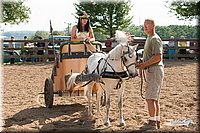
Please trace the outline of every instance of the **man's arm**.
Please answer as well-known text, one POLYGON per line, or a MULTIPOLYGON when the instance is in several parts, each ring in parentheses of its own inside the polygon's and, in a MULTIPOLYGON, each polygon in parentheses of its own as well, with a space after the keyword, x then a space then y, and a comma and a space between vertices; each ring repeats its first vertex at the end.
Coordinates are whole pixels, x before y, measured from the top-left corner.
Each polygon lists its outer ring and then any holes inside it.
POLYGON ((158 53, 156 54, 153 56, 151 56, 153 57, 148 60, 142 63, 140 63, 136 66, 140 69, 144 69, 154 64, 159 62, 159 60, 160 62, 162 58, 162 54, 158 53))

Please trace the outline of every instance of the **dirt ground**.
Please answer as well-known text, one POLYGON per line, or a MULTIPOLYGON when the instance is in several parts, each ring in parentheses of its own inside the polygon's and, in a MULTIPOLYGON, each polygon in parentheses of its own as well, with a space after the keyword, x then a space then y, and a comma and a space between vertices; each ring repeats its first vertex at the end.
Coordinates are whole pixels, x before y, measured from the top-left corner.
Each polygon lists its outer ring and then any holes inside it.
MULTIPOLYGON (((49 131, 53 132, 57 131, 98 132, 119 132, 140 131, 139 127, 148 119, 147 107, 145 101, 140 94, 140 78, 138 77, 126 81, 126 86, 123 100, 123 110, 126 126, 120 127, 118 121, 118 114, 117 97, 115 89, 112 91, 111 100, 110 116, 111 126, 109 127, 104 126, 105 106, 102 107, 102 113, 97 117, 95 102, 95 95, 93 98, 94 115, 91 117, 87 116, 87 102, 85 98, 80 96, 68 96, 60 97, 58 96, 54 97, 54 104, 52 108, 46 108, 44 104, 44 95, 39 95, 39 93, 43 92, 44 82, 46 78, 50 77, 53 66, 53 62, 52 64, 38 64, 32 65, 28 64, 20 65, 2 65, 4 74, 3 83, 3 122, 4 120, 3 132, 34 132, 49 131)), ((185 61, 173 62, 165 61, 165 77, 161 92, 161 97, 160 101, 161 107, 161 120, 162 128, 157 131, 174 131, 199 132, 198 116, 199 112, 197 114, 198 93, 198 87, 197 83, 198 79, 198 64, 194 61, 185 61), (189 125, 180 125, 189 122, 189 125)))

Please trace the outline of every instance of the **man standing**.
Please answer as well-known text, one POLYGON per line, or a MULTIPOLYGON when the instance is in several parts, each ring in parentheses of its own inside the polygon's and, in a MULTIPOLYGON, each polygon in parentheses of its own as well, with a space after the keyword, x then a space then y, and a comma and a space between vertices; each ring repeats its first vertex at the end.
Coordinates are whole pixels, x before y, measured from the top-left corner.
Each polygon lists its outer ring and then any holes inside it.
MULTIPOLYGON (((40 49, 37 51, 37 55, 41 56, 38 58, 38 59, 39 62, 43 62, 43 58, 44 59, 42 55, 46 54, 45 53, 45 50, 44 49, 40 49)), ((39 48, 44 48, 45 47, 45 43, 43 42, 41 42, 42 39, 43 41, 43 39, 40 35, 38 38, 40 41, 35 44, 37 45, 36 46, 39 48)))
POLYGON ((159 36, 155 33, 155 25, 154 20, 150 19, 145 19, 144 24, 144 31, 147 36, 147 39, 145 43, 144 50, 143 58, 143 62, 138 64, 137 67, 141 70, 145 70, 146 81, 145 96, 146 101, 150 118, 149 117, 148 123, 144 124, 145 125, 140 128, 143 129, 147 129, 145 130, 152 129, 159 129, 160 127, 160 108, 159 101, 160 91, 162 83, 164 76, 164 67, 162 55, 163 51, 162 41, 159 36))
POLYGON ((12 37, 11 35, 11 42, 9 44, 9 48, 15 48, 15 43, 13 41, 15 40, 13 35, 12 37))
MULTIPOLYGON (((12 42, 15 40, 13 35, 12 37, 11 35, 11 42, 9 44, 9 48, 15 48, 16 46, 15 47, 15 42, 12 42)), ((14 64, 15 62, 15 58, 11 58, 10 61, 11 64, 14 64)), ((14 55, 14 51, 12 49, 11 51, 11 55, 14 55)))

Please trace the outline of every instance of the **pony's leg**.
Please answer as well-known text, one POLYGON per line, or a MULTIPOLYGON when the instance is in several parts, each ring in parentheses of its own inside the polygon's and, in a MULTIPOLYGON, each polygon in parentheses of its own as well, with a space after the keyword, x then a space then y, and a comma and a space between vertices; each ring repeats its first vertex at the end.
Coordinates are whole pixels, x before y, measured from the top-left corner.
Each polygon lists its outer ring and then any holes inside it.
POLYGON ((91 101, 92 91, 92 87, 94 83, 93 82, 87 85, 88 89, 87 87, 87 92, 86 96, 87 94, 88 104, 88 115, 91 116, 92 116, 92 108, 91 101))
POLYGON ((125 85, 123 81, 121 88, 119 89, 118 90, 118 101, 119 115, 119 122, 120 126, 125 126, 125 122, 123 116, 122 110, 123 102, 123 97, 124 87, 125 85))
POLYGON ((103 87, 103 85, 101 85, 100 87, 100 83, 97 83, 96 86, 98 90, 97 91, 97 114, 98 116, 101 112, 100 107, 101 107, 100 103, 101 105, 101 99, 103 92, 103 88, 101 88, 101 86, 103 87))
POLYGON ((106 91, 106 111, 105 124, 106 126, 110 126, 109 114, 110 102, 110 91, 111 91, 108 87, 107 85, 106 89, 105 93, 106 91))

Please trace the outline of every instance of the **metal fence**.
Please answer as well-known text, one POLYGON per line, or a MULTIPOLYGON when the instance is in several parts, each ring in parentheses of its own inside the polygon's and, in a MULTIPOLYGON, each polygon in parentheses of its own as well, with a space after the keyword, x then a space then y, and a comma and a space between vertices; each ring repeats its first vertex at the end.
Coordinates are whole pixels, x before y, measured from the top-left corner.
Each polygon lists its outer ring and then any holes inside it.
MULTIPOLYGON (((11 59, 11 63, 13 63, 13 59, 20 59, 24 62, 35 62, 33 63, 41 62, 45 62, 54 61, 55 56, 54 54, 54 50, 52 44, 52 40, 47 39, 45 40, 13 40, 15 41, 7 40, 2 40, 3 48, 3 56, 4 60, 7 59, 11 59), (22 44, 26 42, 29 42, 30 46, 28 47, 22 47, 22 44), (8 47, 10 43, 15 43, 16 48, 10 48, 8 47), (37 47, 36 44, 39 43, 45 43, 44 47, 37 47), (38 54, 39 49, 40 50, 44 50, 44 52, 42 55, 38 54), (20 54, 11 54, 8 52, 14 52, 12 51, 16 51, 20 54)), ((168 39, 163 39, 163 45, 164 51, 163 53, 164 59, 171 59, 176 60, 184 58, 187 59, 197 59, 198 56, 200 52, 198 39, 176 39, 172 40, 168 39), (168 42, 170 41, 174 41, 175 46, 173 47, 168 47, 168 42), (178 45, 182 42, 186 42, 186 45, 182 47, 178 45), (174 49, 174 53, 173 54, 169 54, 169 50, 172 50, 170 49, 174 49)), ((139 39, 134 39, 133 43, 131 45, 139 44, 138 49, 144 49, 145 40, 139 39)), ((54 40, 54 44, 56 44, 55 49, 57 51, 59 51, 59 44, 65 42, 65 40, 54 40)), ((108 48, 104 47, 103 46, 102 51, 109 52, 112 48, 113 47, 108 48)), ((99 41, 103 43, 106 41, 99 41)))
MULTIPOLYGON (((4 60, 9 59, 10 59, 12 64, 14 64, 13 63, 12 59, 16 60, 21 59, 24 63, 27 62, 32 62, 36 63, 37 62, 41 62, 54 61, 54 50, 52 44, 52 40, 51 40, 45 39, 47 40, 13 40, 15 41, 8 40, 4 40, 2 41, 3 47, 3 54, 4 60), (37 43, 44 43, 44 47, 36 47, 37 43), (23 47, 23 43, 24 43, 27 42, 29 43, 29 46, 27 47, 23 47), (10 48, 9 46, 12 42, 14 46, 14 48, 10 48), (41 54, 40 55, 38 51, 42 51, 40 50, 45 51, 41 54)), ((55 45, 56 44, 58 44, 65 41, 63 40, 54 40, 55 45)), ((57 46, 54 47, 56 48, 54 49, 59 50, 59 47, 57 46)))
MULTIPOLYGON (((164 59, 178 60, 179 59, 197 59, 200 53, 199 40, 197 39, 166 39, 162 39, 163 43, 163 55, 164 59), (174 42, 174 46, 172 47, 169 46, 169 41, 174 42), (174 50, 174 54, 170 53, 170 50, 174 50), (182 46, 180 45, 184 43, 185 43, 185 46, 182 46)), ((139 49, 143 49, 144 48, 145 40, 134 40, 132 45, 139 44, 139 49)))

